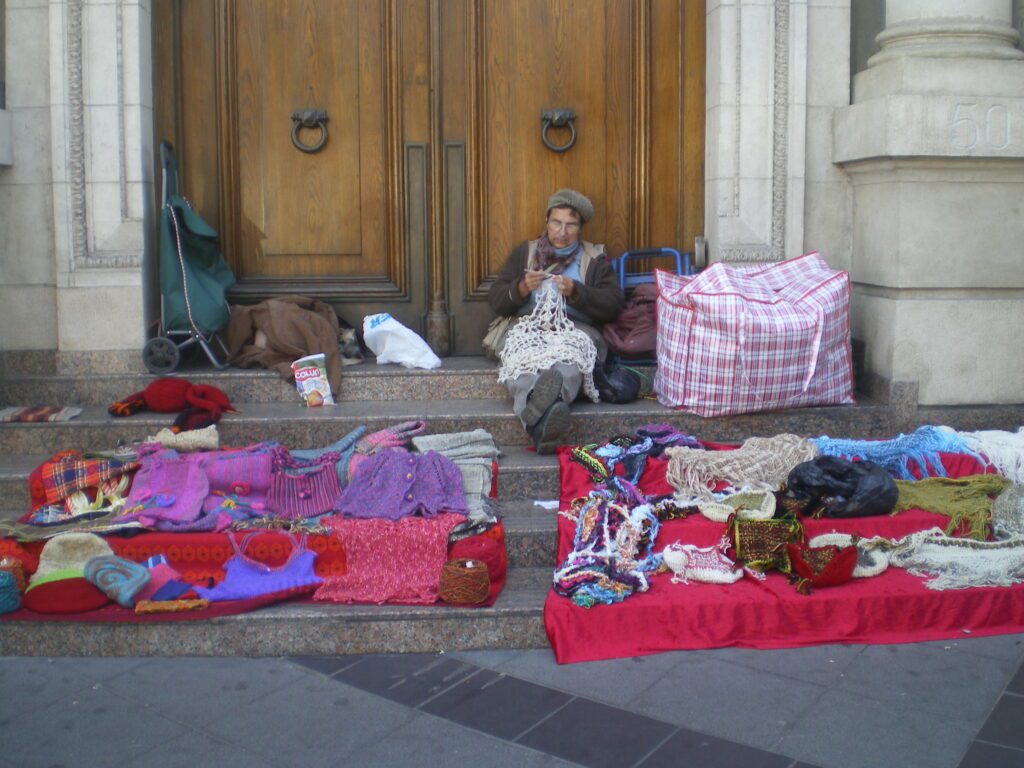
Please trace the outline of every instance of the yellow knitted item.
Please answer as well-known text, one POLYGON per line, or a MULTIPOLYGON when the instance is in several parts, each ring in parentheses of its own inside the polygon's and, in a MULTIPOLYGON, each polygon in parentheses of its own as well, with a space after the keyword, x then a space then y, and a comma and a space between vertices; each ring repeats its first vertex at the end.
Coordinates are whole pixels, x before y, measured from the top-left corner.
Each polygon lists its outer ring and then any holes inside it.
POLYGON ((991 529, 991 518, 993 506, 993 498, 1009 485, 1010 481, 1002 476, 991 475, 974 475, 956 479, 942 477, 928 478, 917 481, 895 481, 899 494, 893 513, 914 509, 919 509, 948 516, 950 520, 945 532, 952 536, 966 524, 968 537, 982 541, 987 539, 991 529))

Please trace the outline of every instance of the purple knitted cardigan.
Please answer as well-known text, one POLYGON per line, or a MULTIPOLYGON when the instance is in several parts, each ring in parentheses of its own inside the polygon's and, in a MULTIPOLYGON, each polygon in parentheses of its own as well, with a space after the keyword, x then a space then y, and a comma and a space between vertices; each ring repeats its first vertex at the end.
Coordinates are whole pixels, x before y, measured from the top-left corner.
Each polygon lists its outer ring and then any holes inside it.
POLYGON ((359 465, 335 507, 336 511, 347 517, 397 519, 418 513, 425 517, 432 517, 443 511, 467 513, 460 470, 450 459, 435 451, 422 454, 408 452, 403 449, 388 449, 373 455, 359 465))

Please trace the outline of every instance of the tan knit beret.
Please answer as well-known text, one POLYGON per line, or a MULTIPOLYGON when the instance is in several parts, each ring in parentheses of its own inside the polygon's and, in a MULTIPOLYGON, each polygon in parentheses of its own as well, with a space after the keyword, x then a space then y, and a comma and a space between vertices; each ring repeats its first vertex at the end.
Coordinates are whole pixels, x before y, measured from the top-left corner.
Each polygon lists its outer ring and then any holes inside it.
POLYGON ((573 209, 580 215, 582 223, 586 223, 593 217, 594 211, 592 202, 584 195, 572 189, 567 188, 563 188, 554 193, 548 200, 547 209, 548 214, 553 208, 564 207, 569 207, 573 209))

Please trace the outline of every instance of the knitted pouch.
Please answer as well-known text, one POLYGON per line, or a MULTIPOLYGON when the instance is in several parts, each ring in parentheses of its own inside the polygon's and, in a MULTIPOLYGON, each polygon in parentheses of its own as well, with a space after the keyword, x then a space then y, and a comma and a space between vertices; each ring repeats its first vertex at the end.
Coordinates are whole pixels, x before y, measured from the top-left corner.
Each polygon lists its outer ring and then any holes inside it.
POLYGON ((271 485, 273 469, 273 457, 269 452, 262 450, 242 450, 214 453, 202 461, 201 465, 208 479, 211 494, 204 502, 203 509, 207 512, 217 509, 223 501, 224 495, 232 495, 247 506, 257 506, 264 503, 271 485))
POLYGON ((330 510, 341 495, 341 489, 333 463, 324 463, 318 468, 306 473, 298 473, 280 468, 273 473, 267 504, 270 512, 277 517, 292 520, 319 516, 330 510))
POLYGON ((820 587, 832 586, 844 583, 850 580, 857 565, 857 548, 853 546, 841 548, 834 546, 813 547, 789 543, 785 547, 793 570, 792 578, 798 591, 808 594, 811 586, 820 587))
POLYGON ((790 573, 790 563, 786 547, 787 543, 800 541, 804 537, 801 523, 795 519, 765 520, 741 520, 738 515, 733 515, 728 522, 728 531, 734 547, 736 559, 743 562, 747 567, 755 570, 762 571, 774 568, 784 573, 790 573))
POLYGON ((150 580, 151 576, 145 567, 135 562, 114 556, 101 556, 89 560, 85 567, 84 575, 87 580, 123 607, 130 608, 134 606, 136 596, 150 580))
POLYGON ((725 553, 728 546, 728 539, 719 544, 702 548, 689 544, 674 543, 667 545, 662 553, 663 563, 674 572, 671 582, 688 584, 690 580, 704 583, 731 584, 742 578, 743 572, 725 553))

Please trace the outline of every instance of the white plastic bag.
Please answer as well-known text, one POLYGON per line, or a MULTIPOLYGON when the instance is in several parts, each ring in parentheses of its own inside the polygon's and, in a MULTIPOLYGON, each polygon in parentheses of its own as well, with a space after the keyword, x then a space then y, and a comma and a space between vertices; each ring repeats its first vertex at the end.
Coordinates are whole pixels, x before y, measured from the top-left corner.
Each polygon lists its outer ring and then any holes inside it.
POLYGON ((433 369, 441 366, 441 360, 430 348, 424 340, 414 332, 400 323, 387 313, 365 316, 363 323, 363 336, 365 344, 376 356, 377 364, 396 363, 408 368, 416 368, 433 369))

